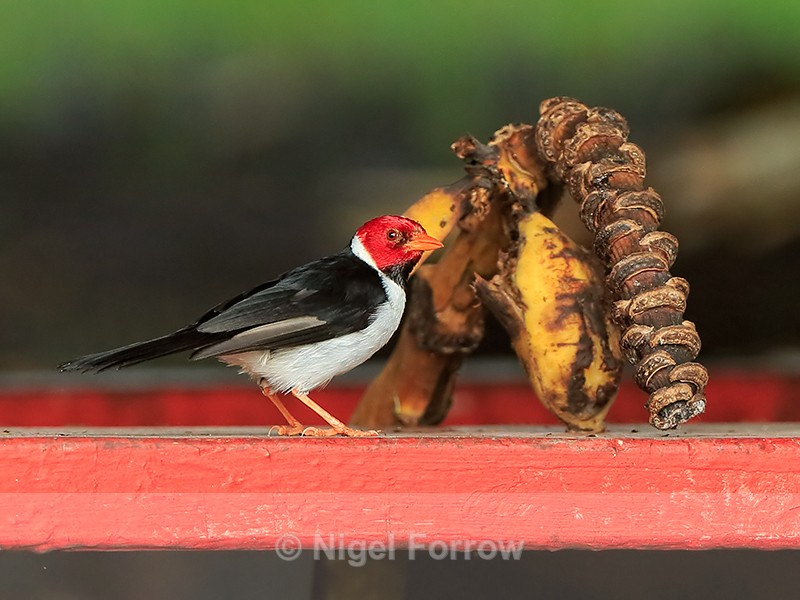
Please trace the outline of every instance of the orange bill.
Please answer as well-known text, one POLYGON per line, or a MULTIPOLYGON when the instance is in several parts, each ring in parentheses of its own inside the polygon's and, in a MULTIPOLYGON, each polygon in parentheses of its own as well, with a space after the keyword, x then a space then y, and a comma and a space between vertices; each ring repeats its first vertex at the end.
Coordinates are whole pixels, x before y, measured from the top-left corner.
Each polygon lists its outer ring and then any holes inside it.
POLYGON ((429 235, 423 233, 416 236, 406 244, 409 249, 420 251, 427 251, 436 249, 442 247, 443 243, 437 239, 429 235))

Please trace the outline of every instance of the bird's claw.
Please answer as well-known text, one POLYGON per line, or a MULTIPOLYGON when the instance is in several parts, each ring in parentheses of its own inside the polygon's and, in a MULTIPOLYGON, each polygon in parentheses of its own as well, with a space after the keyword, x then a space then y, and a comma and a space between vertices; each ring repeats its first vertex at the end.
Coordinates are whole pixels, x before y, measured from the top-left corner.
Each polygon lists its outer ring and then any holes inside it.
POLYGON ((330 437, 340 435, 347 437, 371 437, 380 435, 379 431, 372 430, 368 431, 354 429, 346 426, 342 428, 338 427, 323 428, 313 427, 308 427, 302 431, 302 435, 305 437, 330 437))
POLYGON ((276 436, 291 436, 302 435, 305 429, 306 429, 303 425, 299 423, 295 425, 273 425, 270 429, 268 433, 269 436, 272 436, 274 431, 276 436))
POLYGON ((313 426, 309 426, 304 428, 301 434, 304 437, 330 437, 336 435, 337 433, 336 431, 330 428, 324 429, 313 426))
POLYGON ((313 426, 305 426, 299 424, 295 425, 275 425, 270 428, 268 435, 285 436, 320 437, 330 437, 340 435, 347 437, 375 437, 384 433, 378 430, 360 430, 351 428, 346 426, 342 428, 321 428, 313 426))
POLYGON ((336 432, 340 434, 349 437, 376 437, 382 435, 383 432, 376 430, 363 430, 355 429, 348 427, 346 427, 342 430, 336 432))

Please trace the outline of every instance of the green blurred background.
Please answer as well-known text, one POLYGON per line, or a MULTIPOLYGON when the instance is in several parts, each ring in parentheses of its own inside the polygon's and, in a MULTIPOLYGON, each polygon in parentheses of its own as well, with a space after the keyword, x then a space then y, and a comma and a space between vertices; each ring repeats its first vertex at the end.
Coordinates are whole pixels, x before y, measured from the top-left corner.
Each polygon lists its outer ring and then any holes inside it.
MULTIPOLYGON (((688 313, 704 337, 704 357, 792 357, 798 348, 797 273, 800 245, 800 2, 588 2, 367 2, 71 1, 5 2, 0 30, 0 265, 4 287, 0 299, 0 367, 1 371, 48 369, 65 358, 160 334, 181 326, 217 302, 301 262, 341 249, 357 226, 375 214, 401 211, 429 188, 460 178, 461 167, 447 147, 466 131, 485 140, 505 122, 534 121, 542 98, 570 94, 590 104, 614 107, 629 119, 632 139, 647 151, 650 180, 668 204, 665 228, 679 235, 682 250, 674 270, 693 284, 688 313)), ((482 352, 507 353, 507 341, 493 328, 482 352)))

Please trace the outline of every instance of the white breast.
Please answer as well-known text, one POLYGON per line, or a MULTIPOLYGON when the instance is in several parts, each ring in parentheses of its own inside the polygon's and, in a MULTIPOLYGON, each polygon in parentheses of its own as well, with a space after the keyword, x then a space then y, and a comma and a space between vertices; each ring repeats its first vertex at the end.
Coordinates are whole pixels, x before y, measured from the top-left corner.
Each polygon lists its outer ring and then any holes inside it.
POLYGON ((220 357, 227 363, 236 365, 256 379, 264 378, 272 392, 287 392, 296 388, 303 393, 325 385, 334 377, 348 371, 364 362, 387 343, 399 326, 405 307, 406 294, 403 288, 379 271, 388 300, 379 305, 368 326, 362 330, 318 343, 273 351, 254 351, 220 357))

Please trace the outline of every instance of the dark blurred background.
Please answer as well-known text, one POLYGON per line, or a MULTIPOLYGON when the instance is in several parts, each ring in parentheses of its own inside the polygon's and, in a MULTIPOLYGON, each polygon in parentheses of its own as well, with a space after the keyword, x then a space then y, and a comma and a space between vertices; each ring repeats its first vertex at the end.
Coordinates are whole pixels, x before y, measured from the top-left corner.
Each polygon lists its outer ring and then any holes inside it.
MULTIPOLYGON (((631 138, 647 151, 650 181, 668 205, 664 228, 678 235, 682 249, 673 271, 693 284, 687 317, 699 324, 706 362, 736 361, 744 367, 798 369, 800 221, 800 3, 788 1, 556 2, 289 2, 192 0, 105 2, 44 0, 4 2, 0 31, 0 376, 27 373, 35 383, 65 358, 164 333, 186 323, 217 302, 304 261, 341 249, 360 223, 380 213, 399 212, 432 187, 459 179, 462 168, 447 147, 466 131, 485 140, 505 122, 535 121, 540 100, 564 94, 619 110, 630 121, 631 138)), ((113 563, 136 581, 146 590, 169 569, 169 596, 180 597, 203 572, 216 579, 202 589, 255 589, 268 598, 288 572, 278 563, 265 571, 277 579, 258 583, 243 581, 254 555, 186 555, 128 560, 85 555, 4 556, 0 579, 15 575, 17 597, 98 598, 125 580, 104 570, 113 563), (64 582, 86 576, 97 584, 74 588, 64 582), (65 570, 60 578, 46 574, 47 565, 65 570)), ((685 555, 663 564, 667 580, 712 581, 702 573, 736 572, 739 597, 761 597, 766 579, 751 578, 730 554, 685 555)), ((630 587, 645 598, 662 582, 658 565, 640 572, 629 555, 609 553, 603 570, 625 566, 625 583, 611 587, 614 598, 630 587)), ((546 584, 520 579, 521 589, 558 590, 585 563, 562 553, 564 574, 546 584)), ((482 349, 483 354, 509 354, 504 338, 495 329, 482 349)), ((796 556, 783 553, 768 581, 779 586, 781 566, 796 556)), ((310 588, 310 565, 306 565, 294 593, 310 588)), ((457 576, 428 581, 477 582, 462 569, 457 576)), ((563 225, 578 238, 573 209, 563 225)), ((549 564, 529 555, 525 565, 549 564)))
MULTIPOLYGON (((775 1, 718 3, 687 0, 663 3, 573 1, 568 3, 362 2, 246 2, 133 0, 123 3, 50 1, 5 3, 0 31, 0 264, 4 287, 0 299, 0 372, 49 369, 65 358, 160 334, 183 325, 212 305, 303 261, 340 249, 360 223, 377 214, 401 211, 430 188, 460 178, 461 166, 447 147, 467 131, 485 140, 505 122, 536 121, 538 102, 553 95, 572 95, 590 104, 614 107, 629 119, 631 135, 647 152, 650 183, 661 192, 669 211, 664 227, 680 236, 681 254, 673 270, 693 284, 687 316, 698 323, 704 342, 704 357, 793 357, 799 346, 800 166, 800 3, 775 1)), ((508 352, 503 336, 491 336, 483 352, 508 352)))
POLYGON ((293 562, 282 562, 273 552, 175 552, 16 554, 5 557, 4 562, 14 567, 3 580, 3 597, 18 600, 172 599, 211 600, 234 599, 261 600, 302 600, 308 598, 328 600, 483 600, 497 598, 563 600, 669 600, 682 599, 729 600, 746 599, 796 600, 798 551, 757 552, 749 550, 693 552, 665 551, 611 551, 601 552, 566 550, 557 552, 524 552, 519 560, 508 561, 476 559, 436 560, 425 554, 409 561, 408 555, 397 551, 396 560, 349 564, 345 560, 313 560, 312 552, 306 552, 293 562), (344 581, 337 592, 320 584, 344 581))

